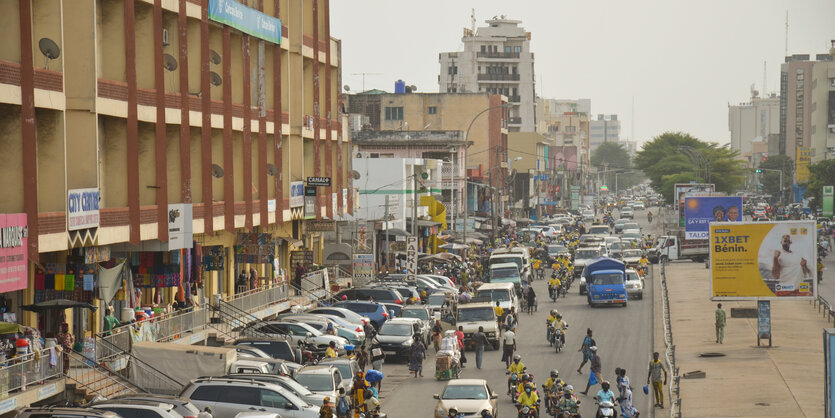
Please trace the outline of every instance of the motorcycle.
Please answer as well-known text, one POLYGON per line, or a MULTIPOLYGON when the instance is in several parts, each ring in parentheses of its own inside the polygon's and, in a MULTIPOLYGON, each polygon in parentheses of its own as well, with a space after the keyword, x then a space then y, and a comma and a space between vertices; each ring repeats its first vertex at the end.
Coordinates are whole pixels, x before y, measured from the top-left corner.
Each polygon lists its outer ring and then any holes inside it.
POLYGON ((593 398, 597 401, 596 403, 598 407, 596 414, 596 418, 616 418, 617 414, 614 403, 610 401, 606 401, 600 402, 597 396, 593 398))
POLYGON ((649 223, 652 223, 653 216, 651 213, 647 215, 647 219, 649 223))
POLYGON ((552 344, 555 348, 555 352, 559 353, 563 347, 562 334, 561 330, 559 329, 554 329, 551 335, 552 343, 552 344))
POLYGON ((531 407, 522 405, 517 403, 517 408, 519 412, 518 417, 521 418, 538 418, 537 412, 537 408, 534 406, 531 407))
POLYGON ((508 396, 510 396, 512 400, 516 400, 515 394, 516 396, 516 389, 518 382, 518 377, 517 373, 510 373, 510 377, 509 375, 508 380, 507 386, 508 388, 507 392, 508 396))
POLYGON ((556 302, 556 300, 559 295, 559 288, 555 288, 555 287, 549 284, 549 294, 553 302, 556 302))
POLYGON ((551 322, 546 319, 546 339, 549 343, 549 345, 553 346, 554 344, 554 327, 551 323, 551 322))
POLYGON ((378 406, 374 411, 367 411, 359 412, 358 415, 359 418, 387 418, 387 415, 385 413, 381 413, 378 406))

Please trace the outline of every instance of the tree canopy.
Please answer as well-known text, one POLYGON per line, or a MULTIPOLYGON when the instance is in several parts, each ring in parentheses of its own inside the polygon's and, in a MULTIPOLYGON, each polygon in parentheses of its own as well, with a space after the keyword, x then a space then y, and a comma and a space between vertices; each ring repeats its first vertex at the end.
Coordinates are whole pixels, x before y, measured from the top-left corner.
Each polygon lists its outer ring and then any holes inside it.
POLYGON ((810 208, 821 208, 822 188, 826 185, 835 185, 835 160, 827 160, 809 165, 810 176, 807 185, 806 197, 811 197, 810 208))
POLYGON ((601 174, 601 179, 613 192, 616 181, 619 189, 625 189, 641 183, 644 179, 642 173, 635 171, 631 171, 633 167, 630 155, 626 149, 622 144, 615 142, 605 142, 596 148, 592 153, 590 159, 592 166, 597 167, 600 172, 605 171, 614 170, 607 173, 601 174), (621 171, 615 180, 615 170, 621 171))
POLYGON ((785 155, 770 155, 766 160, 760 164, 760 169, 766 169, 760 175, 760 182, 763 186, 763 193, 770 195, 775 202, 780 200, 780 172, 767 170, 783 170, 783 193, 785 193, 786 187, 792 183, 792 158, 785 155))
POLYGON ((664 196, 665 201, 672 204, 675 183, 687 183, 693 181, 701 183, 712 183, 716 185, 716 190, 730 194, 735 193, 743 183, 745 170, 743 161, 737 159, 738 152, 725 146, 702 141, 686 133, 680 132, 665 132, 644 144, 634 160, 635 166, 641 169, 650 180, 652 188, 664 196))

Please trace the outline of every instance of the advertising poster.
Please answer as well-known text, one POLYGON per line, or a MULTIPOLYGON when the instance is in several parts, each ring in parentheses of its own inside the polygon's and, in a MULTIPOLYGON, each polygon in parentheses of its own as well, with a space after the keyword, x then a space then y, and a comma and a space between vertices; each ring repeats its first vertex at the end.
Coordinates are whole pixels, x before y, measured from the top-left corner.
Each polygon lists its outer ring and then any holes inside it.
POLYGON ((74 189, 68 190, 67 209, 67 227, 68 231, 90 228, 97 228, 99 225, 99 217, 100 191, 96 188, 88 188, 84 189, 74 189))
POLYGON ((742 214, 742 197, 685 197, 685 240, 709 239, 709 231, 708 226, 710 222, 741 222, 743 217, 742 214))
POLYGON ((710 223, 711 293, 713 299, 723 299, 736 300, 770 298, 774 299, 787 298, 812 299, 816 296, 816 266, 817 258, 815 221, 784 221, 776 222, 710 223))
POLYGON ((714 184, 703 184, 693 182, 695 183, 676 183, 674 186, 674 204, 675 204, 679 214, 679 226, 685 226, 684 202, 685 196, 710 196, 715 190, 714 184), (697 195, 691 193, 693 193, 704 193, 697 195))
POLYGON ((375 273, 374 268, 374 254, 365 254, 355 253, 353 256, 353 286, 361 286, 369 282, 373 279, 375 273))
POLYGON ((27 214, 22 213, 18 214, 0 214, 0 293, 10 292, 27 288, 28 280, 28 229, 27 214))

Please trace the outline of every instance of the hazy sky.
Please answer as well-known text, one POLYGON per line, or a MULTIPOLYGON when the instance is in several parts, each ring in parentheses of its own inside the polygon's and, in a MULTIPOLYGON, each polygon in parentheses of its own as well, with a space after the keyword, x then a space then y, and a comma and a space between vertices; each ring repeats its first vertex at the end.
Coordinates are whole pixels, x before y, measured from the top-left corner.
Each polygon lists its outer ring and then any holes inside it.
POLYGON ((779 65, 784 60, 786 10, 789 14, 788 55, 827 53, 835 33, 835 0, 708 0, 704 1, 660 0, 575 1, 552 0, 480 1, 439 0, 332 0, 331 5, 332 36, 343 39, 343 82, 354 91, 362 90, 362 77, 354 73, 381 73, 366 76, 365 87, 392 91, 397 78, 417 86, 421 92, 438 92, 439 52, 463 50, 462 28, 471 26, 471 8, 475 8, 476 26, 485 26, 484 20, 499 14, 522 22, 523 28, 532 33, 531 48, 535 55, 537 94, 547 98, 591 98, 592 113, 616 113, 623 120, 621 138, 631 137, 632 98, 635 97, 635 137, 641 142, 670 129, 688 132, 701 139, 723 143, 729 141, 727 105, 749 100, 751 83, 762 92, 764 60, 767 64, 767 91, 779 92, 779 65))

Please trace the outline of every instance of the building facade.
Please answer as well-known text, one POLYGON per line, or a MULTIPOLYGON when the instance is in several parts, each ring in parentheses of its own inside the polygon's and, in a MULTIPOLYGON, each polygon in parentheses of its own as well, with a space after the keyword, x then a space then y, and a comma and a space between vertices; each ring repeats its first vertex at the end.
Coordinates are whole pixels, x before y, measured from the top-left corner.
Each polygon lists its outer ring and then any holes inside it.
POLYGON ((471 30, 466 30, 462 39, 464 50, 456 52, 444 52, 439 54, 440 67, 439 84, 439 92, 460 93, 481 93, 502 95, 507 97, 509 105, 508 131, 533 132, 536 125, 534 55, 530 49, 531 34, 520 27, 521 21, 507 19, 502 15, 485 21, 489 26, 477 28, 474 34, 471 30))
POLYGON ((739 152, 741 158, 748 160, 749 167, 753 167, 751 159, 755 153, 753 143, 760 142, 767 143, 768 136, 772 134, 778 134, 780 129, 780 99, 774 92, 767 97, 759 97, 756 91, 752 91, 752 96, 749 102, 728 106, 728 121, 731 138, 731 147, 739 152))
POLYGON ((589 135, 590 149, 592 153, 600 145, 607 142, 619 142, 621 126, 616 114, 608 115, 598 114, 597 119, 589 121, 589 135))
MULTIPOLYGON (((306 219, 337 219, 352 211, 351 146, 346 117, 338 111, 341 80, 340 41, 330 36, 329 0, 293 1, 224 2, 225 7, 209 10, 209 1, 77 0, 22 1, 0 2, 0 138, 3 148, 0 177, 7 196, 0 200, 0 214, 24 214, 28 236, 24 282, 0 288, 21 323, 54 333, 55 320, 67 320, 78 337, 100 331, 100 314, 61 318, 22 312, 19 306, 56 297, 84 300, 103 308, 105 303, 95 297, 96 263, 125 259, 142 306, 163 305, 182 298, 183 290, 205 297, 236 294, 236 272, 257 271, 258 287, 281 279, 290 266, 290 250, 311 250, 313 261, 321 261, 321 239, 318 233, 306 231, 306 219), (305 214, 302 197, 306 177, 331 177, 330 186, 319 187, 305 214), (81 276, 84 271, 84 291, 59 285, 57 277, 81 276), (257 16, 261 24, 255 28, 235 16, 257 16), (167 271, 164 282, 153 281, 150 271, 167 271), (220 262, 204 267, 203 255, 220 262)), ((131 305, 123 297, 112 300, 116 307, 131 305)))

